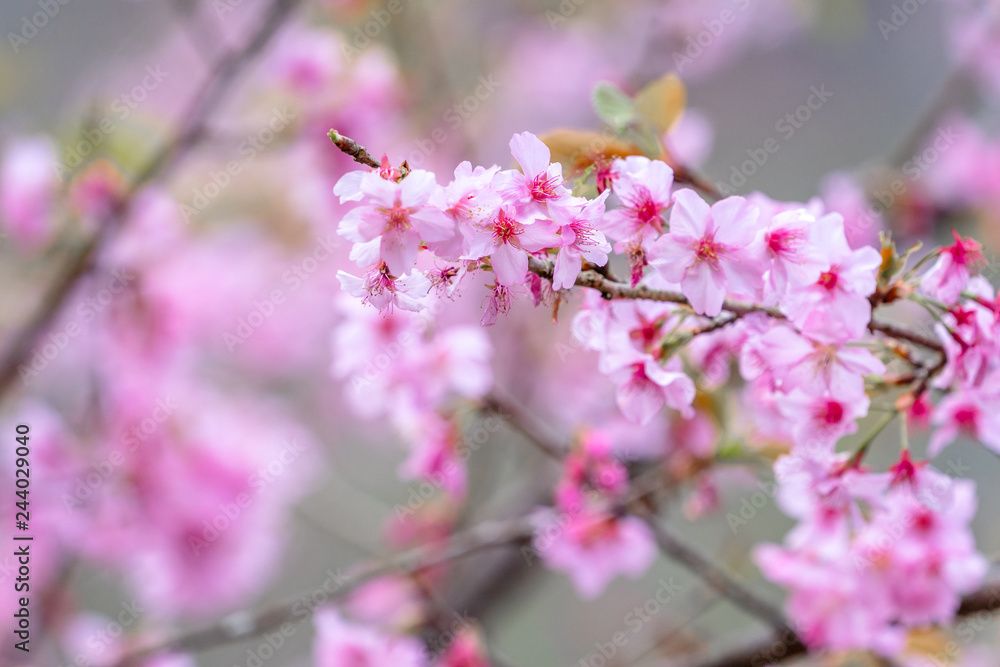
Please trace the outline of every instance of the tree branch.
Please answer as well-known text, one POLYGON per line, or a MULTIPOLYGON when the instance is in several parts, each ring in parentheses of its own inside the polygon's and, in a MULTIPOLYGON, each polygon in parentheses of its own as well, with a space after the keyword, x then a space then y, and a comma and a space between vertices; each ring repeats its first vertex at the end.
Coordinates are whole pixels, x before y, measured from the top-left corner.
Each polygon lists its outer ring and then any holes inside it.
MULTIPOLYGON (((442 550, 436 545, 418 547, 392 557, 365 562, 334 583, 335 589, 327 596, 327 603, 342 598, 368 581, 381 576, 400 573, 414 575, 426 569, 489 549, 513 544, 530 539, 534 527, 527 516, 503 522, 487 521, 452 538, 442 550)), ((213 624, 134 651, 119 659, 114 667, 136 667, 155 655, 203 650, 259 636, 287 622, 298 623, 311 617, 313 610, 302 607, 299 601, 314 594, 315 589, 303 593, 285 602, 254 612, 241 611, 230 615, 213 624)))
POLYGON ((660 549, 664 554, 688 568, 701 580, 751 616, 760 620, 769 625, 779 633, 793 632, 786 622, 783 613, 770 605, 734 579, 704 556, 675 536, 662 525, 655 514, 649 511, 636 514, 651 528, 660 549))
POLYGON ((37 339, 51 325, 80 279, 90 271, 96 257, 117 228, 126 220, 137 192, 155 178, 162 178, 172 170, 180 159, 195 145, 205 132, 208 117, 219 105, 244 67, 263 49, 301 0, 274 0, 252 36, 243 47, 221 58, 208 79, 182 116, 187 119, 176 139, 160 149, 138 174, 126 193, 112 207, 109 213, 100 222, 97 233, 86 243, 73 253, 61 274, 42 297, 42 306, 33 318, 13 337, 13 341, 0 362, 0 399, 8 392, 19 368, 31 354, 37 339))

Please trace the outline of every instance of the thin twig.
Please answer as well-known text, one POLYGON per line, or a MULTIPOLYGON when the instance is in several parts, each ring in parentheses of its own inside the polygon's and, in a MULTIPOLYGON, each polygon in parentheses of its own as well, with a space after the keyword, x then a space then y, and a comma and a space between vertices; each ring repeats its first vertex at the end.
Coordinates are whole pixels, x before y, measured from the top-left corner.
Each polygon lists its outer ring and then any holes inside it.
POLYGON ((731 577, 727 573, 704 556, 675 536, 662 525, 654 513, 646 511, 638 513, 639 517, 650 527, 661 550, 664 554, 688 568, 701 580, 751 616, 768 624, 777 632, 781 633, 791 631, 780 610, 772 606, 731 577))

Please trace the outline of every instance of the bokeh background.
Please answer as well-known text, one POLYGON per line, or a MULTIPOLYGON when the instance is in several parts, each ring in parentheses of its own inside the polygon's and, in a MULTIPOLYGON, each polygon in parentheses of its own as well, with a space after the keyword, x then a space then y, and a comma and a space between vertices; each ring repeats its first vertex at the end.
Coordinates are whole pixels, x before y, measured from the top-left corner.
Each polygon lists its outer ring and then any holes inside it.
MULTIPOLYGON (((198 256, 165 263, 154 290, 173 310, 185 346, 199 349, 190 387, 213 386, 211 400, 201 401, 195 389, 179 398, 191 420, 224 403, 231 412, 220 437, 255 437, 261 404, 274 407, 313 444, 286 477, 296 491, 283 507, 282 533, 261 534, 242 549, 282 548, 266 578, 242 585, 238 603, 212 605, 171 618, 173 628, 192 627, 239 607, 254 608, 323 586, 330 572, 391 549, 391 517, 417 486, 395 474, 405 456, 399 434, 356 415, 330 368, 358 351, 330 344, 338 322, 336 269, 346 263, 347 248, 334 236, 340 210, 328 191, 351 164, 330 145, 324 133, 333 126, 379 154, 437 172, 444 183, 459 160, 511 166, 507 143, 514 132, 600 127, 589 100, 595 83, 610 80, 630 93, 678 66, 688 92, 688 112, 670 137, 679 154, 709 181, 792 201, 821 196, 857 209, 886 187, 950 113, 972 144, 988 141, 968 134, 963 117, 995 130, 998 95, 985 48, 971 65, 958 56, 973 33, 964 22, 973 3, 924 1, 891 33, 881 26, 901 4, 877 0, 623 1, 405 0, 384 27, 377 19, 387 2, 305 1, 244 75, 181 164, 158 187, 174 204, 158 213, 204 242, 198 256), (271 289, 291 285, 283 277, 327 240, 337 247, 275 316, 233 353, 225 338, 271 289), (220 163, 245 159, 241 143, 273 119, 276 109, 291 109, 291 119, 204 208, 195 203, 220 163), (815 87, 831 96, 787 138, 776 126, 805 102, 815 87), (737 187, 731 176, 771 136, 781 147, 737 187)), ((15 38, 41 9, 36 1, 10 0, 0 5, 0 144, 45 134, 61 160, 101 118, 114 118, 114 127, 96 146, 103 168, 90 156, 59 182, 58 192, 71 202, 44 236, 61 240, 40 247, 7 236, 0 246, 0 334, 7 345, 36 311, 67 257, 94 231, 90 207, 104 188, 120 187, 170 134, 216 59, 240 43, 266 7, 258 0, 65 2, 22 44, 15 38), (142 86, 151 69, 163 72, 162 82, 142 86)), ((671 576, 684 587, 611 665, 665 665, 680 650, 708 651, 758 635, 764 628, 714 596, 682 569, 662 559, 640 582, 617 581, 599 601, 580 602, 567 580, 536 565, 495 587, 468 614, 482 622, 499 665, 577 665, 620 628, 630 610, 671 576)), ((555 364, 593 373, 594 357, 576 348, 567 360, 556 345, 568 345, 570 304, 557 325, 547 324, 547 313, 514 313, 493 330, 496 384, 517 405, 528 407, 539 429, 568 434, 587 400, 556 395, 544 375, 555 364)), ((469 501, 461 521, 507 515, 518 502, 530 507, 535 481, 558 472, 514 430, 504 425, 471 457, 469 501)), ((117 350, 86 332, 29 384, 15 380, 2 405, 7 420, 21 418, 29 406, 52 405, 77 432, 95 429, 94 357, 117 350)), ((781 592, 762 581, 746 556, 753 543, 779 540, 791 524, 769 501, 746 527, 733 531, 725 518, 757 489, 737 486, 723 490, 722 511, 690 522, 683 486, 666 512, 684 532, 751 586, 778 602, 781 592)), ((906 194, 879 221, 901 244, 948 242, 952 226, 983 241, 989 259, 1000 249, 996 206, 945 216, 921 179, 907 181, 906 194)), ((134 593, 119 571, 80 559, 62 564, 49 585, 69 618, 80 609, 114 617, 134 593)), ((979 482, 980 510, 975 525, 981 551, 992 559, 1000 555, 1000 533, 996 526, 998 460, 981 447, 962 442, 942 455, 939 468, 953 461, 979 482)), ((155 265, 175 251, 174 239, 153 240, 138 222, 132 247, 116 250, 126 261, 155 265)), ((194 663, 205 667, 249 665, 260 639, 197 653, 194 663)), ((312 631, 306 623, 264 665, 311 665, 312 631)), ((72 665, 72 644, 49 637, 36 665, 72 665)), ((492 562, 483 556, 461 564, 471 581, 492 562)), ((109 280, 100 273, 72 298, 84 300, 109 280)), ((161 627, 159 619, 140 617, 126 633, 161 627)), ((451 317, 478 309, 475 296, 466 296, 451 317)), ((993 623, 976 630, 977 642, 996 641, 993 623)), ((86 522, 70 511, 55 522, 86 522)), ((926 173, 945 167, 946 153, 926 173)))

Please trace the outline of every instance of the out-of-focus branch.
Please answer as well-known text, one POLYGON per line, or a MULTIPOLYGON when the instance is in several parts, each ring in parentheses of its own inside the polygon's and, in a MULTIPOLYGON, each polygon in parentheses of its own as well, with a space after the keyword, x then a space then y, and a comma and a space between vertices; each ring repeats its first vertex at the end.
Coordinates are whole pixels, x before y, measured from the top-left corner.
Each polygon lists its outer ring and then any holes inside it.
POLYGON ((0 361, 0 399, 8 391, 21 366, 29 356, 38 338, 53 322, 79 280, 90 271, 96 257, 112 235, 128 217, 135 194, 152 180, 166 176, 186 153, 196 145, 205 132, 207 120, 230 90, 234 81, 252 59, 263 49, 301 0, 273 0, 259 25, 244 45, 220 58, 203 86, 183 114, 181 128, 175 139, 160 149, 138 173, 127 191, 111 208, 108 214, 102 219, 94 236, 73 252, 59 276, 43 296, 41 306, 34 317, 13 338, 12 342, 0 361))
POLYGON ((494 391, 483 399, 482 404, 483 409, 493 412, 504 418, 506 422, 516 430, 537 448, 549 457, 557 461, 562 461, 566 453, 565 448, 557 444, 554 439, 543 433, 538 419, 534 418, 526 413, 522 408, 494 391))
POLYGON ((778 633, 792 632, 780 610, 771 606, 754 593, 736 581, 725 572, 696 550, 674 535, 660 522, 656 514, 649 512, 642 512, 637 515, 649 526, 654 535, 660 550, 671 559, 687 567, 701 580, 751 616, 769 625, 778 633))
MULTIPOLYGON (((443 548, 436 545, 419 547, 389 558, 369 561, 360 565, 335 584, 335 590, 328 595, 328 602, 340 599, 366 582, 381 576, 400 573, 412 575, 429 568, 490 549, 515 544, 530 538, 533 528, 529 519, 523 517, 503 522, 487 521, 455 536, 443 548)), ((303 595, 299 595, 286 602, 255 612, 236 612, 207 627, 179 635, 169 640, 138 649, 120 658, 115 667, 136 667, 149 658, 159 654, 188 652, 208 649, 259 636, 287 622, 299 622, 311 617, 311 612, 299 606, 303 595)), ((309 596, 315 591, 306 591, 305 595, 309 596)))

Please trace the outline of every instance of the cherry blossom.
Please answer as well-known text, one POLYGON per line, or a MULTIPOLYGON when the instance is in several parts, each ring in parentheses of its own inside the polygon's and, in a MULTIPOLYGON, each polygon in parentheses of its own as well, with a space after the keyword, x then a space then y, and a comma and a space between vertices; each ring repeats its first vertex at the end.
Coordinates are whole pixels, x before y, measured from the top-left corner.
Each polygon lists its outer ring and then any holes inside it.
POLYGON ((674 196, 674 205, 670 219, 670 231, 654 243, 650 253, 652 266, 668 281, 678 283, 696 312, 712 317, 719 314, 727 294, 753 298, 761 288, 764 269, 755 243, 757 210, 750 207, 742 197, 731 197, 710 206, 691 190, 679 190, 674 196))

